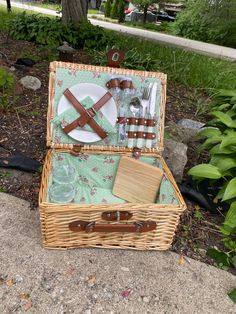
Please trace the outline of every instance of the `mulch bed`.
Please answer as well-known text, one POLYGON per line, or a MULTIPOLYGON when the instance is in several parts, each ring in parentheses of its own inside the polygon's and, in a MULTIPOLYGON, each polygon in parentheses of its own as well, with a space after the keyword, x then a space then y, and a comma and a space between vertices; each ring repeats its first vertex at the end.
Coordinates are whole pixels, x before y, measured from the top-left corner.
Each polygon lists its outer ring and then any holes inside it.
MULTIPOLYGON (((0 145, 2 145, 10 151, 20 151, 24 153, 28 156, 34 158, 43 164, 47 149, 46 144, 46 123, 48 95, 48 69, 49 63, 42 55, 42 48, 38 48, 33 43, 11 40, 10 38, 5 44, 5 34, 0 34, 1 51, 7 55, 12 64, 20 57, 27 56, 36 57, 38 61, 34 67, 22 70, 17 70, 13 73, 19 78, 28 75, 35 76, 40 79, 42 83, 42 87, 37 91, 25 90, 16 100, 10 111, 0 113, 1 117, 0 132, 0 145)), ((205 210, 201 210, 202 217, 195 218, 196 206, 187 200, 188 208, 181 219, 173 245, 173 250, 185 255, 208 263, 213 263, 206 256, 206 249, 213 246, 220 247, 220 234, 217 229, 217 225, 222 223, 223 217, 219 214, 214 215, 205 210)), ((180 86, 172 82, 168 82, 168 93, 166 109, 166 122, 171 121, 176 122, 183 118, 196 119, 196 107, 193 90, 184 86, 180 86)), ((7 175, 3 175, 0 168, 0 191, 5 192, 24 199, 30 202, 33 210, 37 208, 38 196, 40 181, 40 174, 33 175, 31 181, 16 179, 7 175)), ((76 62, 81 63, 91 63, 91 58, 83 51, 78 51, 76 55, 76 62)), ((198 155, 197 159, 193 149, 188 151, 188 168, 200 160, 198 155)), ((202 122, 207 117, 201 117, 202 122)))

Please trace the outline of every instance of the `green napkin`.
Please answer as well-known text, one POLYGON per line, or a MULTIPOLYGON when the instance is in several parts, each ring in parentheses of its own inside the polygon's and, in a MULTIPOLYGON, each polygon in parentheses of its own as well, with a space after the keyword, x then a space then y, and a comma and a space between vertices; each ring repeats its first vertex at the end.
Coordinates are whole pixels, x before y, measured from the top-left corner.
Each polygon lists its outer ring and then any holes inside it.
MULTIPOLYGON (((53 121, 52 121, 54 125, 60 125, 63 127, 71 123, 79 117, 80 117, 80 114, 73 106, 69 109, 68 109, 59 115, 55 117, 54 117, 53 121)), ((108 133, 116 133, 116 127, 111 125, 111 124, 102 113, 101 111, 98 111, 94 118, 93 118, 102 129, 108 133)), ((87 109, 91 108, 94 104, 93 99, 92 101, 91 97, 88 96, 82 100, 81 103, 84 108, 87 109)), ((80 129, 92 132, 94 132, 94 130, 87 124, 85 124, 84 127, 78 127, 75 129, 80 129)))

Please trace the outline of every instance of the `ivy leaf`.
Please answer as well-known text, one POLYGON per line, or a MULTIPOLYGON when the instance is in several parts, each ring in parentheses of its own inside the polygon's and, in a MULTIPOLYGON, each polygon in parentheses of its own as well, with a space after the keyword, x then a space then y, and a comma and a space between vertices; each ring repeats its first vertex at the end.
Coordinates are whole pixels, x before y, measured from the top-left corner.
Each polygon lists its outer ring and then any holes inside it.
POLYGON ((228 295, 233 302, 236 303, 236 289, 234 289, 229 293, 228 294, 228 295))
POLYGON ((222 175, 219 169, 215 166, 208 164, 201 164, 195 166, 188 171, 188 174, 195 177, 207 178, 214 179, 218 179, 222 177, 222 175))
POLYGON ((231 199, 235 197, 236 197, 236 178, 234 178, 230 180, 225 191, 222 201, 223 199, 223 201, 231 199))

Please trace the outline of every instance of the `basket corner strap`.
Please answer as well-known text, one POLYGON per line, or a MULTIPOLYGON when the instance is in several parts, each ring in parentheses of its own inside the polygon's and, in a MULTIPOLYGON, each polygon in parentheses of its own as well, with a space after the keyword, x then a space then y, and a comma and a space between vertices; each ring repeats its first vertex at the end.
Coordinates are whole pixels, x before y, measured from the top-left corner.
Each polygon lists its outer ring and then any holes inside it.
POLYGON ((69 229, 74 232, 82 232, 82 231, 87 233, 96 232, 119 232, 138 233, 142 233, 151 231, 155 230, 157 226, 156 222, 152 221, 141 221, 130 223, 119 223, 115 224, 103 223, 98 223, 86 221, 81 221, 80 220, 69 223, 69 229))

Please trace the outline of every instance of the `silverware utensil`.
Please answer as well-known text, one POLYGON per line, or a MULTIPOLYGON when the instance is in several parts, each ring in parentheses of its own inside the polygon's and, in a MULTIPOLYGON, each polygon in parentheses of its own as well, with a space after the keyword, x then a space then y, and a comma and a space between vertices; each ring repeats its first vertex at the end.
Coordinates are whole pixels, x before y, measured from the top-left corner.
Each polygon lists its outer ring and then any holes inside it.
MULTIPOLYGON (((136 118, 140 117, 141 114, 143 109, 139 98, 138 97, 134 97, 133 99, 132 97, 129 107, 129 109, 132 114, 133 117, 136 118)), ((128 147, 130 148, 135 146, 135 139, 131 138, 129 138, 128 141, 128 147)), ((135 132, 136 126, 131 124, 129 130, 131 132, 135 132)))

